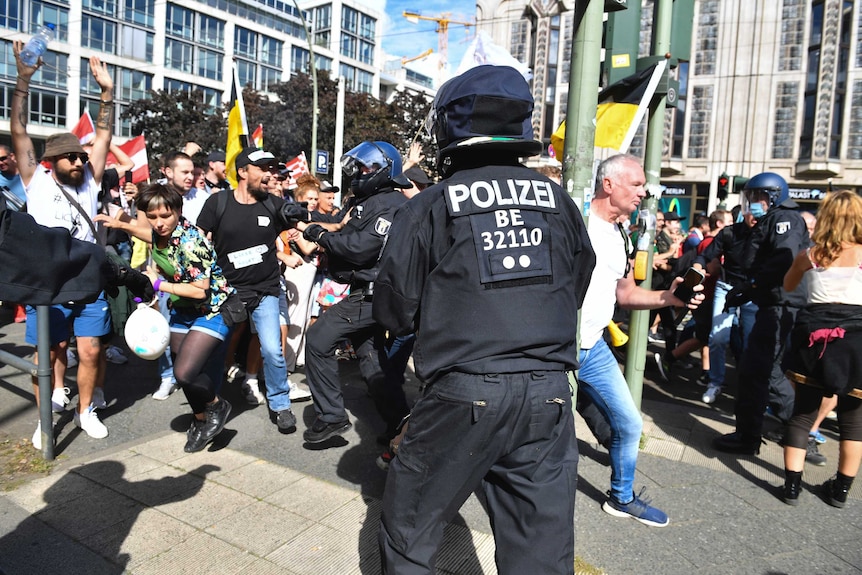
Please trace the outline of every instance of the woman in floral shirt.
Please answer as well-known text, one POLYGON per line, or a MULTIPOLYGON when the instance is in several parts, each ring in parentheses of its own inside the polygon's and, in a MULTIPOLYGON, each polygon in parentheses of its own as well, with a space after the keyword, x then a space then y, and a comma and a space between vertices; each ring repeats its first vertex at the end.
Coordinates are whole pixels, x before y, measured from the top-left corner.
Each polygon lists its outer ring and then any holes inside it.
POLYGON ((107 227, 118 227, 152 244, 152 262, 145 273, 152 280, 154 289, 169 294, 171 302, 170 323, 171 334, 170 347, 173 356, 174 376, 184 392, 195 416, 186 438, 185 452, 199 452, 223 429, 232 406, 217 394, 226 339, 230 330, 218 310, 235 290, 229 286, 218 264, 216 255, 211 245, 198 229, 182 216, 183 199, 177 192, 162 184, 151 184, 137 195, 136 204, 139 214, 144 214, 149 227, 130 220, 99 218, 107 227))

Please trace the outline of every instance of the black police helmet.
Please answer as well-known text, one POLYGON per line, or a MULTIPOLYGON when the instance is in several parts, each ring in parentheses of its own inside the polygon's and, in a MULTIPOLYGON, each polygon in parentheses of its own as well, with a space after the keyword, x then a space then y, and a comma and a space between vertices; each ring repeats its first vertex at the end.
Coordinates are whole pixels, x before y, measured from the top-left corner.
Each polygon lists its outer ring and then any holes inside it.
POLYGON ((759 192, 766 193, 769 197, 770 208, 780 205, 790 197, 788 185, 784 178, 777 174, 772 172, 763 172, 752 177, 747 181, 743 189, 744 193, 755 192, 759 192))
POLYGON ((386 142, 380 141, 373 142, 365 141, 344 154, 341 158, 341 165, 344 173, 350 180, 350 189, 357 198, 363 198, 374 194, 384 189, 401 188, 409 188, 413 186, 402 173, 402 163, 400 155, 394 146, 386 142))
POLYGON ((437 92, 426 126, 438 145, 441 171, 445 175, 446 168, 457 156, 481 149, 508 152, 519 157, 535 155, 542 152, 543 144, 534 139, 531 118, 534 102, 529 86, 523 76, 512 67, 483 65, 471 69, 443 84, 437 92))

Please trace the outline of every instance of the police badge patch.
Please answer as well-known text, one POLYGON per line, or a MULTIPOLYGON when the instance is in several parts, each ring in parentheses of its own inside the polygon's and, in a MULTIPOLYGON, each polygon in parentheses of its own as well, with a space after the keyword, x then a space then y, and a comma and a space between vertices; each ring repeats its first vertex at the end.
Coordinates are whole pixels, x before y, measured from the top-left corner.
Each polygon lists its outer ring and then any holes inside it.
POLYGON ((785 233, 790 230, 791 226, 791 222, 776 222, 776 233, 780 235, 785 233))
POLYGON ((381 235, 387 235, 389 230, 391 226, 391 222, 381 217, 379 217, 375 223, 375 232, 381 235))

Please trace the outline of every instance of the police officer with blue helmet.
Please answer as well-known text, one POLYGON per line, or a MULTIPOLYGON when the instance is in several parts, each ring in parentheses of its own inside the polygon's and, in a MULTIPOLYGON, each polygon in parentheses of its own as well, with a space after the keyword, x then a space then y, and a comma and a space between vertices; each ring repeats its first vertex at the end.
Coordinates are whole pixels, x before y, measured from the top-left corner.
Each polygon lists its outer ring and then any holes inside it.
POLYGON ((309 328, 306 338, 306 371, 317 417, 311 427, 304 432, 303 439, 309 443, 320 443, 337 434, 343 434, 352 426, 345 409, 335 352, 340 342, 349 337, 360 361, 360 369, 378 411, 387 424, 387 434, 393 436, 400 421, 409 411, 402 388, 387 390, 379 356, 384 344, 383 332, 372 318, 372 303, 379 256, 397 208, 407 201, 399 189, 412 187, 403 173, 400 155, 390 143, 379 141, 365 141, 341 157, 341 167, 349 180, 353 196, 341 213, 350 213, 345 225, 326 226, 327 218, 322 214, 312 214, 312 223, 301 222, 296 225, 307 240, 317 243, 327 255, 329 275, 336 281, 350 285, 350 295, 325 313, 309 328))
POLYGON ((385 247, 375 288, 374 318, 395 335, 417 332, 413 363, 418 376, 428 387, 411 412, 411 420, 388 471, 379 537, 384 574, 433 574, 444 527, 474 490, 483 489, 496 541, 497 570, 503 575, 574 572, 574 505, 577 471, 577 448, 567 371, 578 367, 577 316, 596 260, 581 213, 559 185, 518 163, 521 157, 539 154, 543 145, 534 139, 530 120, 534 102, 528 84, 515 69, 501 66, 478 66, 448 81, 438 90, 429 124, 439 149, 438 164, 445 179, 410 200, 398 211, 385 247))
POLYGON ((747 278, 746 283, 731 290, 727 296, 727 307, 736 307, 752 300, 758 307, 753 327, 738 367, 738 392, 735 407, 736 431, 716 438, 712 444, 720 451, 743 454, 759 453, 765 411, 768 404, 779 419, 788 421, 793 412, 794 390, 783 374, 781 363, 797 311, 804 303, 804 294, 782 290, 783 278, 799 251, 808 248, 809 237, 804 219, 798 212, 798 206, 790 197, 787 183, 779 174, 764 172, 749 179, 744 188, 743 208, 757 220, 743 251, 742 266, 747 278))

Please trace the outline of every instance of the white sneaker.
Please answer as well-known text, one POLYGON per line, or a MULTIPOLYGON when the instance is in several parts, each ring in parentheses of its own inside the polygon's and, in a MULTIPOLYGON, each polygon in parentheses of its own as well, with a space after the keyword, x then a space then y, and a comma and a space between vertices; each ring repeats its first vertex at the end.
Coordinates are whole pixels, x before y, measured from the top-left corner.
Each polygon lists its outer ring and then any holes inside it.
POLYGON ((308 391, 299 387, 295 382, 288 381, 290 390, 289 394, 289 398, 292 402, 297 401, 297 402, 310 400, 312 398, 312 394, 308 391))
POLYGON ((92 438, 97 439, 101 439, 108 436, 108 429, 99 419, 92 404, 82 413, 76 411, 74 415, 74 424, 79 427, 92 438))
POLYGON ((54 413, 62 413, 70 402, 69 393, 70 395, 70 390, 67 386, 62 388, 53 388, 51 402, 52 400, 52 409, 54 413))
POLYGON ((105 399, 104 393, 104 389, 100 387, 94 387, 91 400, 91 404, 93 407, 93 409, 103 409, 107 407, 107 403, 105 399))
POLYGON ((225 370, 225 378, 228 383, 235 383, 244 378, 245 378, 245 373, 238 364, 234 364, 225 370))
MULTIPOLYGON (((41 424, 41 420, 37 421, 37 426, 31 440, 33 445, 35 449, 40 450, 42 449, 41 424)), ((53 432, 53 423, 52 425, 52 434, 53 432)))
POLYGON ((259 388, 258 380, 248 380, 242 384, 242 390, 248 404, 251 405, 258 405, 265 404, 265 398, 259 388))
POLYGON ((721 387, 717 386, 710 385, 704 393, 702 397, 702 401, 707 404, 714 403, 721 392, 721 387))
POLYGON ((108 362, 116 364, 123 364, 127 363, 128 359, 120 348, 116 346, 110 345, 106 350, 106 358, 108 362))
POLYGON ((77 357, 73 351, 68 347, 66 352, 67 358, 67 368, 72 368, 78 365, 78 361, 77 357))
POLYGON ((166 378, 161 380, 160 386, 158 390, 151 395, 154 400, 166 400, 175 390, 177 386, 175 381, 171 378, 166 378))

